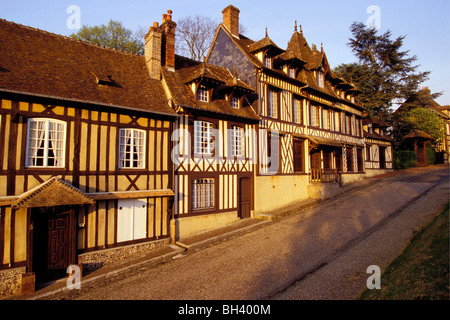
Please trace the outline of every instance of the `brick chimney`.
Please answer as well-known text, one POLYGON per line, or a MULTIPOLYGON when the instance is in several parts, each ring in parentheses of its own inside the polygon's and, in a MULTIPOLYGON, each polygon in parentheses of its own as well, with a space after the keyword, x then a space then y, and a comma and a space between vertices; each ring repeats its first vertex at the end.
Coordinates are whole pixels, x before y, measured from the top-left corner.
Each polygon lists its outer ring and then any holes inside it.
POLYGON ((231 5, 227 7, 222 11, 223 15, 223 24, 233 36, 239 38, 239 16, 240 10, 237 8, 231 5))
POLYGON ((162 65, 166 67, 168 70, 175 71, 175 37, 176 23, 172 19, 172 11, 168 9, 167 14, 163 14, 163 21, 161 25, 162 35, 162 65))
POLYGON ((158 23, 154 22, 153 26, 149 28, 149 32, 145 37, 145 59, 150 78, 154 80, 160 80, 161 57, 162 37, 162 31, 159 27, 158 23))

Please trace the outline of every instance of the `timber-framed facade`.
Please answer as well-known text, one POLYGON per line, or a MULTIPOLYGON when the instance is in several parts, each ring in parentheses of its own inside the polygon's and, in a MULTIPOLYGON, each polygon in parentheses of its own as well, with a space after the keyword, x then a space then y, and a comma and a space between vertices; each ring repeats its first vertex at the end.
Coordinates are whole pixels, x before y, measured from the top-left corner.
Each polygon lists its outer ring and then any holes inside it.
POLYGON ((86 270, 127 256, 127 248, 133 251, 169 242, 171 209, 173 201, 173 173, 170 155, 171 143, 170 139, 176 114, 167 104, 160 81, 151 79, 143 57, 104 48, 1 20, 1 65, 2 79, 0 83, 0 266, 2 296, 20 291, 21 281, 15 281, 17 274, 34 275, 39 282, 65 273, 68 265, 81 264, 86 270))

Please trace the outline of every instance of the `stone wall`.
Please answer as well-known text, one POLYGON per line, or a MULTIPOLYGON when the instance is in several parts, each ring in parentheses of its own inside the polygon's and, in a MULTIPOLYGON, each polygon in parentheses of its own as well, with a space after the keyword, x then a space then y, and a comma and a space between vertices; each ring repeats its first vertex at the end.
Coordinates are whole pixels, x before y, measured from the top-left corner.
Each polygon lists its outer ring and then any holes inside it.
POLYGON ((164 239, 160 240, 130 245, 121 247, 102 250, 86 253, 82 254, 78 256, 78 263, 82 265, 83 275, 88 274, 102 267, 110 264, 116 262, 135 257, 141 254, 144 254, 162 247, 169 244, 170 239, 164 239))
POLYGON ((21 267, 17 268, 3 270, 0 271, 0 299, 7 298, 5 297, 16 295, 20 295, 22 287, 22 274, 26 273, 26 267, 21 267))

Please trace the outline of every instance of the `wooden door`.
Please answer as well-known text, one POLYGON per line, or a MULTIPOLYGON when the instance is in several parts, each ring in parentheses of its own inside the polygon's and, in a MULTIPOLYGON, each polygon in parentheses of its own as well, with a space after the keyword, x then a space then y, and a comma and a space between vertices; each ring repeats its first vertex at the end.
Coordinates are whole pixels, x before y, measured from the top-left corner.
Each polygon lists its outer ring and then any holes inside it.
POLYGON ((240 192, 239 197, 240 201, 239 208, 239 216, 241 219, 250 218, 251 216, 251 196, 252 192, 251 187, 251 179, 248 177, 243 177, 245 178, 240 178, 239 183, 239 188, 240 192))
POLYGON ((75 263, 75 237, 73 220, 73 211, 66 207, 54 207, 52 208, 41 208, 33 210, 33 223, 34 227, 33 234, 33 270, 36 274, 37 280, 48 280, 64 276, 68 266, 75 263))
POLYGON ((386 148, 380 146, 379 149, 379 157, 380 165, 380 169, 385 169, 386 167, 386 158, 385 156, 386 152, 386 148))

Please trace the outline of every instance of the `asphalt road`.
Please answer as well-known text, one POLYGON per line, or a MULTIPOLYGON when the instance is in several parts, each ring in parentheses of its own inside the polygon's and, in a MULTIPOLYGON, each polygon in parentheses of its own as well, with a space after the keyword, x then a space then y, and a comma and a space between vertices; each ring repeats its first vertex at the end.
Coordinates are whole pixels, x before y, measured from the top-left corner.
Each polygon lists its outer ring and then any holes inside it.
POLYGON ((365 272, 369 265, 378 265, 382 269, 399 253, 420 226, 432 219, 449 200, 449 171, 447 167, 438 170, 393 178, 372 185, 305 210, 298 214, 267 224, 263 227, 212 246, 187 252, 170 261, 156 266, 143 264, 112 277, 83 285, 81 289, 61 292, 44 299, 82 299, 93 300, 100 299, 205 300, 304 299, 354 299, 366 286, 366 280, 370 275, 365 272))

